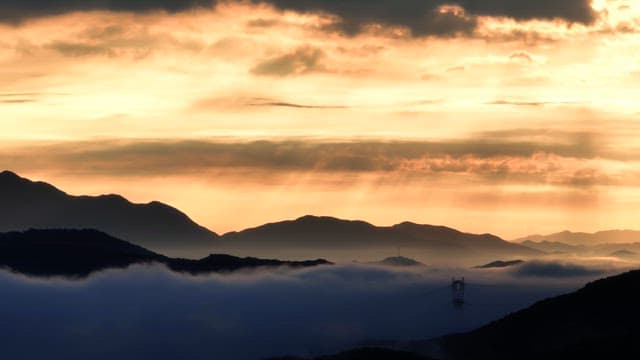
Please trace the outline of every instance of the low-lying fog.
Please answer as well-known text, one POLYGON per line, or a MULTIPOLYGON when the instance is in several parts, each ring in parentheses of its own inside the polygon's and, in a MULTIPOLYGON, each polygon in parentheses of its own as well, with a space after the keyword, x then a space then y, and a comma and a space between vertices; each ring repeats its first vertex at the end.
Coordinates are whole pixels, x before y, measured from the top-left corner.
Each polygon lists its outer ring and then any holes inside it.
POLYGON ((537 261, 511 268, 486 270, 417 268, 413 269, 397 269, 355 264, 326 266, 298 271, 285 270, 252 272, 198 277, 177 275, 160 266, 135 266, 128 269, 104 271, 85 280, 35 279, 0 270, 0 288, 2 292, 0 311, 0 335, 3 358, 12 359, 56 358, 73 359, 253 359, 286 354, 308 356, 337 351, 371 339, 397 340, 424 339, 449 333, 470 330, 543 298, 575 290, 590 280, 623 270, 604 263, 584 265, 537 261), (467 305, 460 309, 453 306, 448 286, 453 276, 465 276, 467 305))

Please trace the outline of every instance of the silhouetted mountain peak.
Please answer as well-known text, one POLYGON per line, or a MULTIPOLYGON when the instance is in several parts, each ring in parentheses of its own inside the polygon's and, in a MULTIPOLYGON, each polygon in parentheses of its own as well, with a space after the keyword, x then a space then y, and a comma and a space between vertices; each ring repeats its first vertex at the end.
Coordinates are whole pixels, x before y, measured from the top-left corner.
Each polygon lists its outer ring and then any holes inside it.
POLYGON ((358 220, 347 220, 329 216, 324 216, 306 215, 293 220, 293 223, 310 226, 320 226, 324 227, 331 226, 351 226, 370 227, 374 227, 373 225, 364 221, 358 220))
POLYGON ((483 265, 475 266, 475 268, 481 269, 502 268, 518 265, 524 263, 524 261, 522 260, 510 260, 506 261, 498 260, 483 265))
POLYGON ((20 177, 15 173, 8 170, 3 170, 5 171, 0 172, 0 180, 13 179, 20 179, 20 177))
POLYGON ((3 171, 0 175, 0 231, 12 231, 33 228, 94 228, 150 248, 174 251, 179 251, 196 246, 201 247, 213 245, 211 241, 217 238, 216 234, 195 223, 185 214, 174 208, 156 201, 146 204, 136 204, 117 194, 108 194, 96 196, 72 196, 44 182, 34 182, 9 171, 3 171))
POLYGON ((388 257, 380 261, 374 262, 371 264, 375 264, 388 266, 403 267, 424 266, 426 265, 422 263, 413 259, 402 256, 395 256, 393 257, 388 257))

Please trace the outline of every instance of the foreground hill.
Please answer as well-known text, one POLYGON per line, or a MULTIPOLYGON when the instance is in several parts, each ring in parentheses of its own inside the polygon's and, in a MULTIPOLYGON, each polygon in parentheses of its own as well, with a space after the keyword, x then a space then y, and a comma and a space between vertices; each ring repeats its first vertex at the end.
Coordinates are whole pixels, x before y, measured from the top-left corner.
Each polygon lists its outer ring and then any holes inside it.
MULTIPOLYGON (((433 360, 432 358, 417 354, 405 351, 387 349, 383 348, 361 348, 343 352, 335 355, 327 355, 314 358, 312 360, 433 360)), ((270 360, 304 360, 306 359, 292 356, 287 356, 285 357, 278 357, 267 359, 270 360)))
POLYGON ((100 230, 139 245, 158 251, 164 251, 190 247, 209 248, 213 246, 218 235, 192 221, 187 215, 172 207, 159 202, 151 202, 147 204, 135 204, 118 195, 86 196, 72 196, 44 182, 34 182, 7 171, 0 173, 0 232, 26 230, 32 228, 88 228, 100 230))
POLYGON ((334 249, 345 251, 362 249, 367 252, 388 251, 400 248, 408 251, 425 252, 433 255, 482 256, 510 255, 533 256, 542 254, 542 252, 517 244, 511 243, 491 234, 470 234, 442 226, 424 225, 407 222, 387 227, 376 226, 363 221, 351 221, 329 217, 305 216, 298 219, 272 223, 238 232, 225 233, 220 240, 221 247, 237 250, 242 249, 280 249, 284 250, 299 249, 313 249, 317 250, 334 249))
POLYGON ((640 358, 640 349, 637 345, 640 340, 640 310, 637 305, 640 300, 640 271, 632 271, 620 275, 596 281, 573 293, 545 300, 472 332, 445 337, 442 341, 445 351, 451 359, 571 359, 640 358))
MULTIPOLYGON (((640 301, 640 269, 619 275, 595 281, 575 292, 541 301, 528 308, 514 313, 471 332, 450 335, 435 339, 405 343, 395 343, 391 342, 384 346, 394 348, 406 356, 408 352, 441 360, 511 360, 516 359, 529 360, 552 359, 640 359, 640 309, 637 305, 640 301)), ((344 357, 350 359, 397 359, 392 351, 377 349, 368 349, 365 357, 344 357)), ((342 359, 342 353, 332 357, 326 359, 342 359)), ((354 350, 355 355, 360 350, 354 350)))
POLYGON ((163 264, 173 271, 200 274, 215 272, 226 272, 259 267, 306 267, 327 264, 331 264, 324 260, 319 260, 296 262, 251 258, 242 258, 226 255, 213 255, 197 260, 174 258, 161 255, 95 230, 30 230, 25 232, 0 233, 0 267, 19 273, 36 276, 57 276, 84 277, 94 272, 111 268, 122 268, 137 264, 149 264, 154 263, 163 264))

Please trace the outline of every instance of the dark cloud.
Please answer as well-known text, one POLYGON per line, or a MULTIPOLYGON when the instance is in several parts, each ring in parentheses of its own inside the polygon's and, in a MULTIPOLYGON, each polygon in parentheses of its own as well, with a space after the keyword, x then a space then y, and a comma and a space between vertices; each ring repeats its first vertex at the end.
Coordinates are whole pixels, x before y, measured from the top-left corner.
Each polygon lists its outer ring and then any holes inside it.
MULTIPOLYGON (((159 267, 138 267, 122 270, 115 270, 97 274, 86 280, 73 282, 57 279, 39 280, 24 278, 0 270, 2 297, 0 334, 3 358, 10 359, 168 359, 226 359, 245 360, 285 354, 308 356, 330 353, 368 339, 408 340, 428 338, 452 332, 466 331, 524 307, 537 300, 574 288, 579 285, 552 286, 518 281, 495 286, 467 286, 467 299, 473 306, 466 307, 463 318, 451 304, 448 282, 453 273, 458 275, 460 270, 435 272, 430 274, 359 266, 338 266, 294 272, 249 273, 200 277, 179 276, 159 267)), ((479 279, 469 275, 467 279, 479 279)))
POLYGON ((11 22, 18 22, 29 18, 63 14, 75 11, 104 10, 121 11, 139 11, 162 10, 173 12, 181 11, 199 7, 212 6, 218 2, 215 0, 3 0, 2 7, 0 7, 0 21, 11 22))
POLYGON ((477 176, 494 181, 506 181, 520 183, 538 183, 577 187, 615 183, 628 178, 610 177, 586 165, 578 169, 576 161, 614 156, 593 135, 568 133, 551 134, 540 131, 514 130, 510 132, 483 133, 467 139, 444 141, 329 141, 307 140, 238 142, 195 140, 186 141, 148 140, 75 142, 36 146, 18 150, 6 150, 0 153, 0 162, 17 171, 44 168, 91 174, 117 174, 125 176, 141 176, 214 172, 260 172, 274 175, 288 172, 309 171, 331 173, 399 173, 424 177, 455 173, 463 175, 477 176))
POLYGON ((310 73, 327 71, 326 67, 321 63, 326 54, 319 49, 307 46, 296 49, 292 52, 274 57, 263 61, 256 65, 251 71, 256 75, 275 76, 301 75, 310 73))
POLYGON ((604 274, 604 270, 598 268, 594 268, 578 264, 550 261, 530 261, 516 267, 512 270, 512 275, 520 277, 558 278, 598 276, 604 274))
POLYGON ((409 28, 414 35, 426 35, 449 36, 461 34, 471 34, 475 29, 477 25, 476 15, 500 16, 510 17, 521 20, 538 19, 561 19, 571 22, 592 23, 596 16, 588 0, 567 0, 563 1, 551 0, 534 1, 522 0, 461 0, 455 1, 433 0, 344 0, 340 1, 328 0, 272 0, 271 2, 281 8, 302 11, 319 11, 337 15, 342 19, 341 28, 348 33, 356 33, 364 25, 375 23, 393 26, 404 26, 409 28), (440 6, 452 4, 462 6, 465 11, 441 11, 440 6))
POLYGON ((524 0, 462 0, 461 2, 467 10, 473 14, 491 16, 502 16, 509 17, 521 20, 540 19, 561 19, 573 22, 589 24, 596 20, 596 14, 591 6, 591 0, 538 0, 534 1, 524 0))
MULTIPOLYGON (((481 15, 510 17, 521 20, 536 19, 562 19, 569 22, 592 23, 596 17, 589 0, 541 0, 537 1, 521 0, 459 0, 455 1, 437 0, 266 0, 252 0, 256 3, 270 3, 281 9, 309 12, 320 12, 339 16, 339 21, 336 25, 340 31, 350 34, 358 33, 366 25, 377 24, 406 27, 416 36, 452 36, 473 33, 477 25, 477 16, 481 15), (463 10, 449 8, 446 12, 441 6, 461 5, 463 10)), ((59 14, 77 10, 143 11, 160 10, 175 12, 200 7, 209 7, 217 4, 220 0, 29 0, 5 0, 0 11, 0 21, 14 22, 33 17, 59 14)))

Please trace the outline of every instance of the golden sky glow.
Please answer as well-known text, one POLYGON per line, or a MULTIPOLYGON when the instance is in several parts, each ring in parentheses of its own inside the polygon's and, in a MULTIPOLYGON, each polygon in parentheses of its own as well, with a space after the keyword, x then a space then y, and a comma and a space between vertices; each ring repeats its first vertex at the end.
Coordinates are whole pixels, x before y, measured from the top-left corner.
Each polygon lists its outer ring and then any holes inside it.
POLYGON ((534 232, 549 232, 566 229, 591 231, 609 228, 638 228, 636 215, 640 209, 640 34, 640 2, 600 0, 591 3, 596 18, 590 24, 543 17, 530 19, 492 15, 484 10, 475 16, 460 6, 439 6, 438 14, 475 25, 471 32, 435 33, 433 29, 371 22, 353 32, 335 27, 341 20, 338 14, 282 8, 254 2, 222 2, 215 6, 177 11, 59 11, 0 24, 0 167, 55 184, 73 194, 119 193, 138 202, 158 200, 173 204, 213 231, 223 232, 309 213, 361 219, 384 225, 406 220, 447 225, 469 231, 490 232, 510 238, 534 232))

